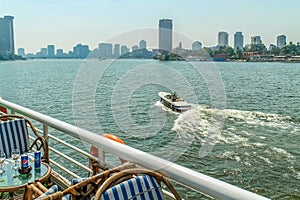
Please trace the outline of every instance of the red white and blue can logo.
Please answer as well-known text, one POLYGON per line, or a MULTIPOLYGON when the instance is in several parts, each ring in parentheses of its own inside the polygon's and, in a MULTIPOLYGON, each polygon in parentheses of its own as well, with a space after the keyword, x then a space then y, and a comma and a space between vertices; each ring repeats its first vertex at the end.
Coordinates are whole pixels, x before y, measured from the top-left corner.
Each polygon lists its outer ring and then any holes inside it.
POLYGON ((29 167, 28 162, 28 155, 22 155, 21 158, 21 168, 23 169, 27 169, 29 167))
POLYGON ((41 152, 40 151, 36 151, 35 153, 34 151, 34 158, 35 162, 34 163, 34 167, 37 169, 41 167, 41 152))

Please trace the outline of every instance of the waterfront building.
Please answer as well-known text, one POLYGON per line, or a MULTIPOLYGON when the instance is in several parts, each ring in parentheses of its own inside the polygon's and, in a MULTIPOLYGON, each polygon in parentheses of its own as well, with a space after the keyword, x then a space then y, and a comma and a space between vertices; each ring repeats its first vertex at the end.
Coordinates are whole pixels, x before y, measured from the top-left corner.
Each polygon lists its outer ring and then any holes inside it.
POLYGON ((172 24, 172 20, 170 19, 160 19, 159 22, 159 49, 162 51, 172 51, 172 31, 173 27, 172 24))
POLYGON ((146 49, 146 41, 145 40, 141 40, 139 43, 139 48, 142 49, 146 49))
POLYGON ((132 52, 138 50, 140 48, 136 45, 132 46, 132 52))
POLYGON ((281 35, 277 36, 277 47, 281 48, 285 46, 286 46, 286 36, 284 35, 281 35))
POLYGON ((229 34, 226 32, 222 32, 224 31, 218 33, 218 46, 228 46, 228 40, 229 34))
POLYGON ((48 49, 46 48, 41 48, 40 52, 40 56, 43 57, 47 57, 48 53, 48 49))
POLYGON ((13 21, 14 17, 12 16, 4 16, 4 18, 0 18, 0 55, 7 56, 13 56, 15 52, 14 45, 14 34, 13 21))
POLYGON ((49 58, 53 58, 55 55, 55 46, 53 45, 49 45, 47 46, 48 56, 49 58))
POLYGON ((119 57, 120 55, 120 44, 115 44, 114 47, 114 57, 119 57))
POLYGON ((88 45, 77 44, 74 48, 73 46, 73 54, 75 58, 86 58, 90 52, 89 47, 88 45))
POLYGON ((26 58, 25 49, 23 48, 18 48, 17 53, 18 51, 18 55, 24 58, 25 56, 26 58))
POLYGON ((239 50, 243 50, 244 41, 244 37, 242 33, 243 32, 236 32, 234 35, 234 50, 241 49, 239 50))
POLYGON ((252 36, 251 39, 251 44, 257 45, 261 45, 262 43, 261 37, 259 36, 252 36))
POLYGON ((112 44, 110 43, 100 43, 98 44, 99 52, 99 57, 104 58, 112 58, 112 44))
POLYGON ((64 57, 63 49, 57 49, 56 51, 56 55, 59 59, 60 58, 64 57))
POLYGON ((192 43, 192 50, 201 50, 202 46, 202 43, 198 41, 196 41, 192 43))
POLYGON ((129 52, 129 48, 125 45, 122 45, 121 48, 121 55, 125 54, 129 52))
POLYGON ((276 45, 272 44, 270 44, 268 50, 269 51, 270 51, 276 47, 276 45))

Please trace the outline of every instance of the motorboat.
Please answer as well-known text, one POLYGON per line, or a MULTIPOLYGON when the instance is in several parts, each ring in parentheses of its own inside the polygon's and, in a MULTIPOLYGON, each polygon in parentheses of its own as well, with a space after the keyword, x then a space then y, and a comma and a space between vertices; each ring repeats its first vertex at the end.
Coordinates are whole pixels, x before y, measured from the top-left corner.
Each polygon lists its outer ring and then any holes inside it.
POLYGON ((187 102, 178 96, 175 91, 173 94, 172 94, 165 92, 159 92, 158 95, 160 98, 161 103, 165 106, 176 112, 182 113, 183 112, 191 109, 191 105, 187 102))

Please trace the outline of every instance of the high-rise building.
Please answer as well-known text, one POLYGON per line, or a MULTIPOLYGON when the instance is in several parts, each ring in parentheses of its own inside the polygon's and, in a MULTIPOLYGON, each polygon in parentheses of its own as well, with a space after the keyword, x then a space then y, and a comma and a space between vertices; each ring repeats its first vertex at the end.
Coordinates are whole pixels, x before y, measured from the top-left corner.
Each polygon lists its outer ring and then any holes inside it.
POLYGON ((60 58, 64 57, 63 49, 57 49, 56 51, 56 55, 59 59, 60 58))
POLYGON ((145 40, 141 40, 139 43, 139 48, 142 49, 146 49, 146 41, 145 40))
POLYGON ((228 46, 228 40, 229 34, 226 32, 219 32, 218 35, 218 46, 228 46))
POLYGON ((242 33, 243 32, 236 32, 234 35, 234 48, 235 50, 239 49, 242 50, 243 48, 244 41, 244 37, 242 33))
POLYGON ((17 53, 18 51, 18 55, 24 58, 26 56, 25 53, 25 49, 23 48, 18 48, 17 53))
POLYGON ((262 41, 260 36, 252 36, 251 39, 251 44, 258 45, 262 44, 262 41))
POLYGON ((281 35, 277 36, 277 47, 281 48, 285 46, 286 46, 286 36, 284 35, 281 35))
POLYGON ((128 53, 129 51, 128 47, 126 45, 122 45, 121 48, 121 55, 128 53))
POLYGON ((192 50, 201 50, 202 46, 202 43, 198 41, 196 41, 192 43, 192 50))
POLYGON ((10 56, 14 55, 15 51, 14 46, 14 34, 13 21, 14 17, 12 16, 4 16, 4 18, 0 18, 0 54, 3 55, 10 56))
POLYGON ((132 46, 132 52, 138 50, 140 48, 136 45, 132 46))
POLYGON ((74 48, 73 46, 73 55, 77 58, 86 58, 90 52, 89 47, 88 45, 77 44, 74 48))
POLYGON ((120 44, 115 44, 114 47, 114 57, 119 57, 120 55, 120 44))
POLYGON ((40 56, 43 57, 47 57, 48 55, 47 51, 48 53, 48 49, 46 48, 41 48, 40 52, 40 56))
POLYGON ((53 45, 49 45, 47 46, 48 56, 49 58, 53 58, 55 54, 55 46, 53 45))
POLYGON ((106 58, 112 58, 112 44, 110 43, 99 43, 98 45, 99 51, 99 55, 100 53, 99 57, 106 58))
POLYGON ((160 19, 159 22, 159 47, 160 51, 172 51, 172 20, 170 19, 160 19))

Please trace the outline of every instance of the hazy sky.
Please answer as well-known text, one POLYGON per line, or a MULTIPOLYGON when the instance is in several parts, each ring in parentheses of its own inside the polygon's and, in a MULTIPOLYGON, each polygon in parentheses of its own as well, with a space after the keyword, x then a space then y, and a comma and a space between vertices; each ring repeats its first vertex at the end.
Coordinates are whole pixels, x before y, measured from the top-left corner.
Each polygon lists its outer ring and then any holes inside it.
MULTIPOLYGON (((97 47, 98 43, 106 41, 113 37, 128 31, 146 28, 157 28, 159 18, 169 18, 173 19, 173 30, 174 30, 194 40, 198 40, 202 42, 204 46, 212 46, 217 44, 217 32, 226 30, 229 34, 229 44, 233 47, 233 34, 237 31, 242 31, 245 39, 245 44, 250 43, 250 37, 256 35, 260 35, 263 41, 268 47, 270 43, 276 43, 276 36, 284 33, 287 37, 287 41, 300 42, 300 16, 299 12, 300 4, 299 0, 190 0, 104 0, 0 0, 0 17, 7 15, 11 15, 15 17, 14 24, 16 49, 21 47, 25 48, 26 52, 35 52, 39 51, 41 47, 45 47, 49 44, 53 44, 58 48, 62 48, 66 51, 71 50, 77 43, 88 44, 92 50, 97 47)), ((191 48, 191 44, 182 43, 184 48, 191 48)), ((131 47, 133 44, 128 41, 121 42, 131 47)), ((148 46, 153 46, 158 45, 149 43, 148 46)), ((137 37, 136 45, 139 42, 137 37)))

